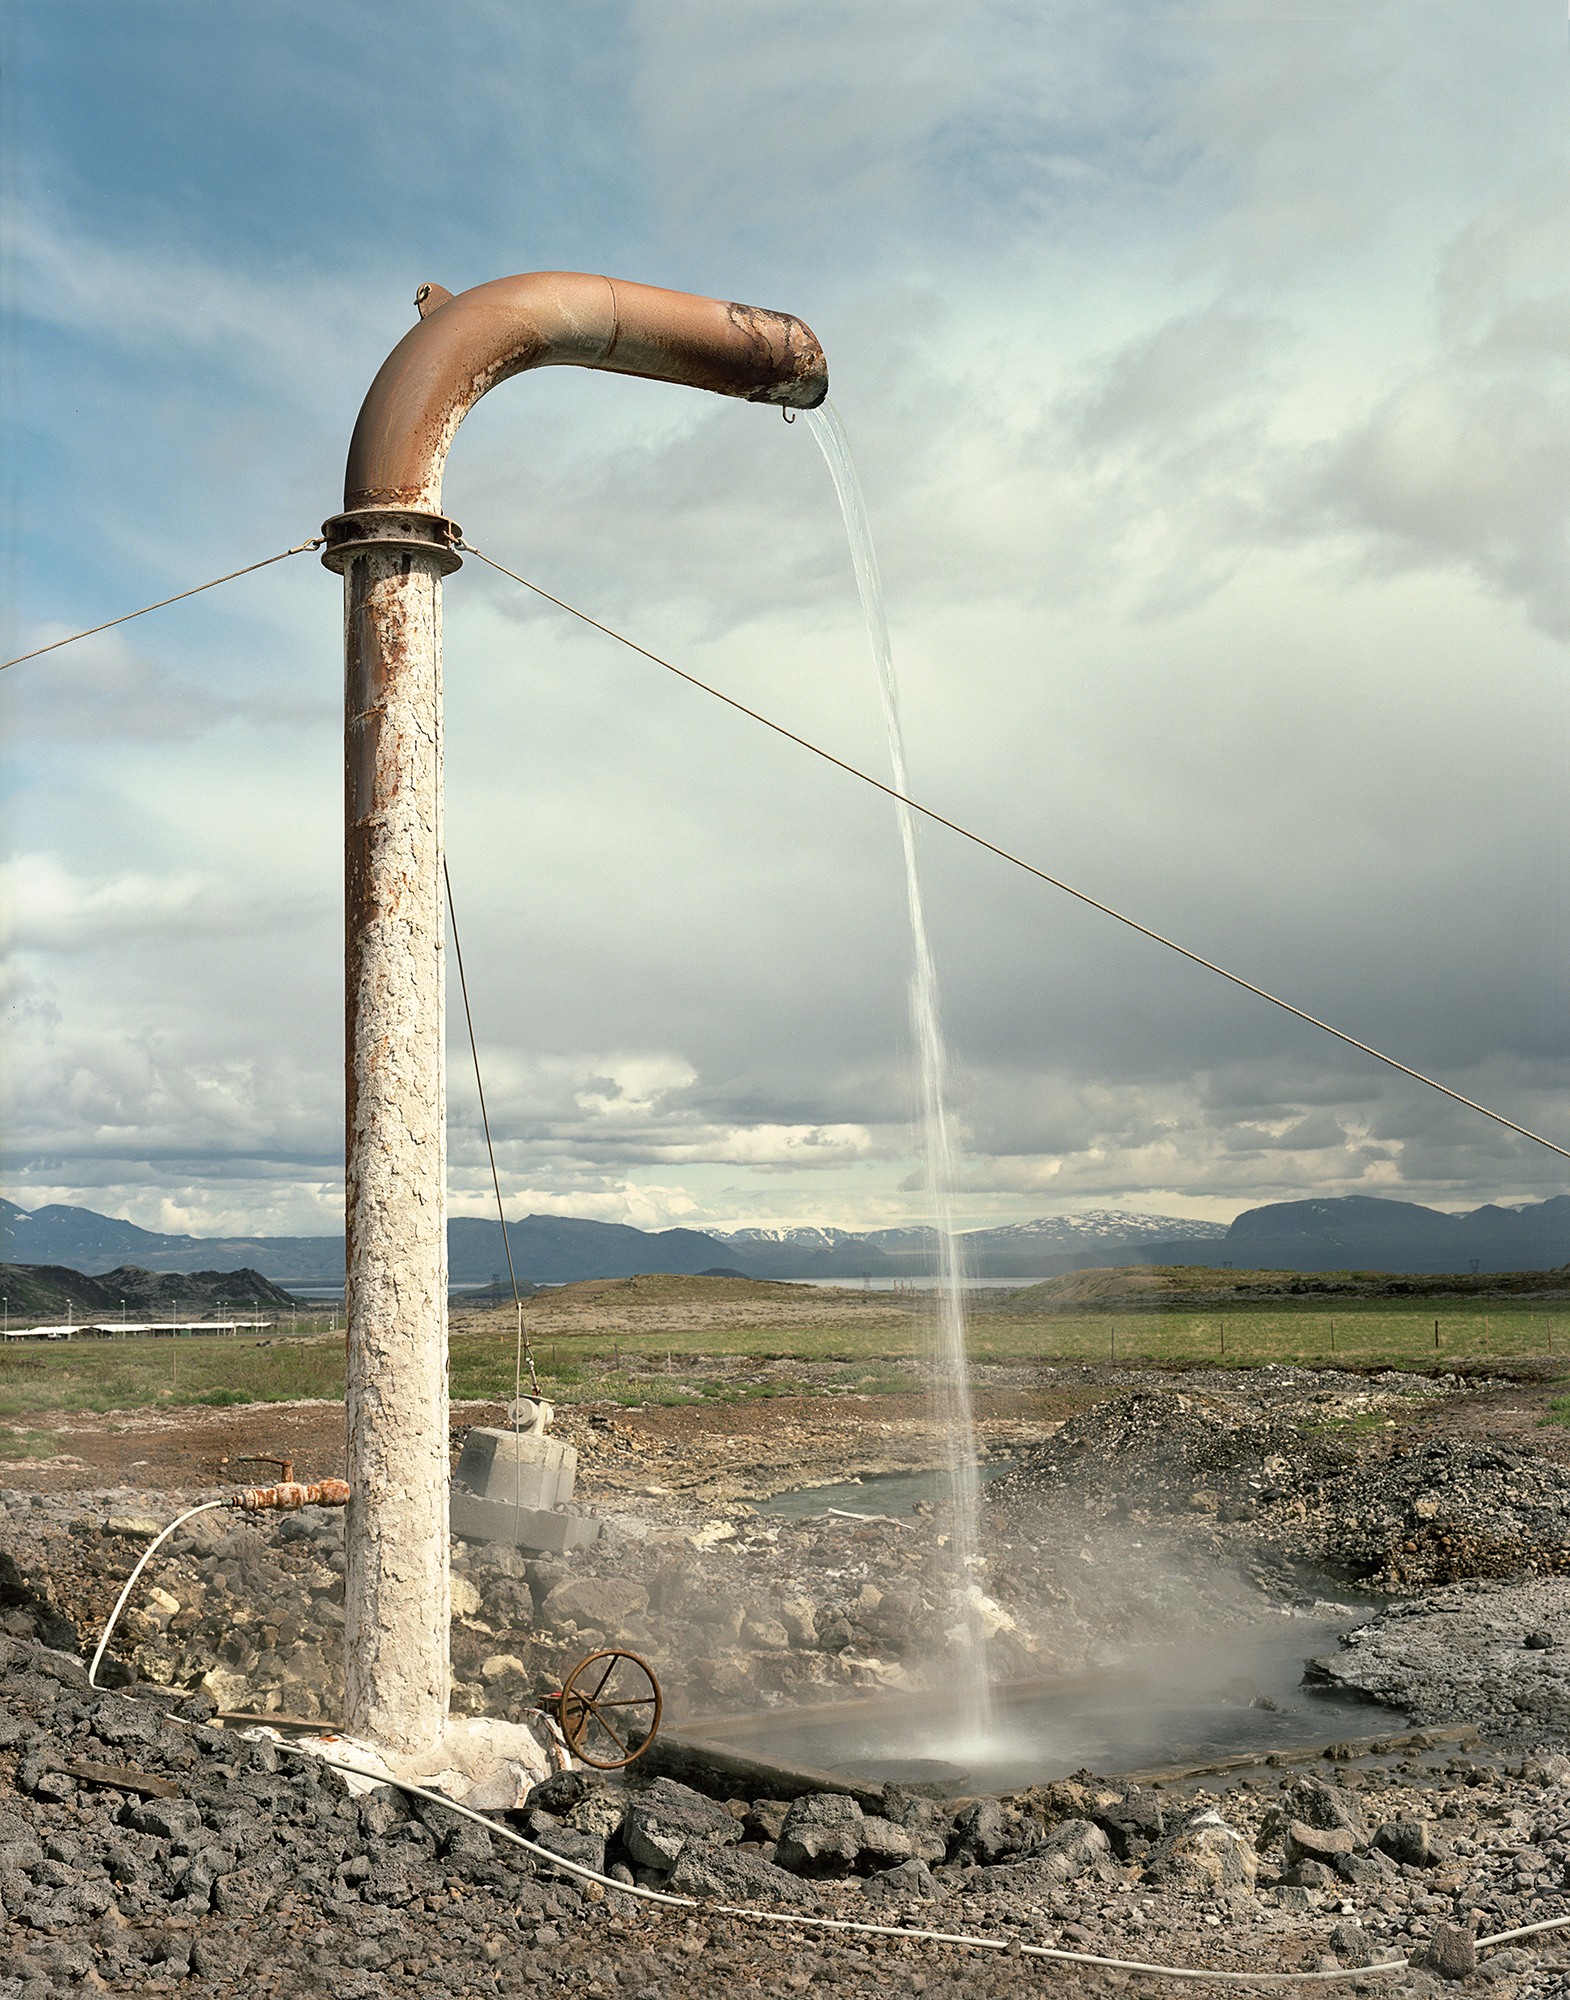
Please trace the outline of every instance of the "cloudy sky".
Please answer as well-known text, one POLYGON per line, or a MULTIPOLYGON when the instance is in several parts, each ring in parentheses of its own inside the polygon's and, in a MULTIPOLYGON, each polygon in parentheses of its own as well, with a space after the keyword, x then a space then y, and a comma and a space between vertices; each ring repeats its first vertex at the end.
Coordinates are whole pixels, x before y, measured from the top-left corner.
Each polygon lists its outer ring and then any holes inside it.
MULTIPOLYGON (((474 0, 457 12, 397 1, 56 0, 3 17, 5 657, 300 542, 336 509, 354 411, 425 280, 454 290, 527 269, 583 269, 796 311, 821 337, 879 541, 916 795, 1064 878, 1447 1083, 1566 1143, 1565 25, 1560 0, 832 0, 474 0)), ((639 1223, 881 1225, 919 1219, 900 854, 890 805, 471 561, 446 587, 447 843, 507 1206, 639 1223)), ((308 555, 0 675, 6 930, 4 1192, 26 1207, 67 1200, 164 1228, 314 1232, 341 1224, 341 673, 338 580, 308 555)), ((1563 1192, 1566 1165, 932 828, 920 839, 963 1138, 963 1226, 1111 1205, 1224 1220, 1258 1202, 1361 1191, 1461 1208, 1563 1192)), ((854 762, 887 772, 875 690, 833 491, 806 424, 691 391, 558 368, 511 382, 473 412, 449 458, 445 505, 478 547, 854 762)), ((453 1208, 483 1214, 490 1197, 455 979, 449 1037, 453 1208)))

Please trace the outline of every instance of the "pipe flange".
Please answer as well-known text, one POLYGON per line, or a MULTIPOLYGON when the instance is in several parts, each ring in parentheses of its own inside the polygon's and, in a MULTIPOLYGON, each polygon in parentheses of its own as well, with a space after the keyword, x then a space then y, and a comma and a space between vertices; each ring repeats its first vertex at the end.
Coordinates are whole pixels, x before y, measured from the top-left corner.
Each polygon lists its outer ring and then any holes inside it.
POLYGON ((373 551, 384 553, 411 552, 434 558, 440 575, 447 575, 462 567, 462 558, 454 545, 462 540, 462 528, 446 517, 419 511, 388 509, 360 509, 334 516, 322 524, 326 544, 320 558, 325 567, 342 574, 353 557, 373 551))

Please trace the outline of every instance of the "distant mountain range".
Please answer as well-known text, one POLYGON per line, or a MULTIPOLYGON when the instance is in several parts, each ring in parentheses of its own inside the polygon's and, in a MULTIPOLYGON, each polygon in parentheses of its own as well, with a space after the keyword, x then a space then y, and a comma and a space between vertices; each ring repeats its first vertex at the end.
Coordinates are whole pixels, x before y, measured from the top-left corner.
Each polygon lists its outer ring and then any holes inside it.
MULTIPOLYGON (((1026 1283, 1072 1270, 1133 1263, 1210 1265, 1309 1272, 1351 1269, 1425 1273, 1546 1269, 1570 1263, 1570 1195, 1514 1209, 1487 1205, 1461 1217, 1406 1202, 1356 1196, 1268 1205, 1241 1213, 1229 1227, 1186 1219, 1098 1209, 965 1233, 962 1242, 970 1275, 989 1283, 1026 1283)), ((855 1233, 832 1228, 649 1231, 583 1219, 532 1214, 506 1225, 519 1281, 554 1283, 655 1271, 696 1274, 722 1267, 764 1279, 830 1278, 857 1285, 862 1279, 927 1276, 933 1265, 931 1232, 916 1225, 855 1233)), ((30 1213, 0 1199, 0 1262, 67 1266, 93 1275, 131 1264, 153 1272, 254 1270, 285 1286, 342 1283, 343 1236, 208 1238, 155 1232, 81 1208, 53 1204, 30 1213)), ((508 1270, 499 1223, 477 1218, 452 1218, 447 1227, 452 1282, 482 1283, 508 1270)))
POLYGON ((1236 1268, 1274 1268, 1307 1271, 1358 1269, 1424 1273, 1553 1269, 1570 1262, 1570 1196, 1559 1196, 1515 1209, 1487 1205, 1460 1216, 1401 1201, 1355 1196, 1277 1204, 1241 1213, 1227 1233, 1224 1255, 1236 1268))
MULTIPOLYGON (((1194 1261, 1196 1245, 1224 1241, 1226 1225, 1119 1210, 1095 1209, 963 1233, 961 1240, 967 1272, 975 1278, 1002 1283, 1052 1275, 1084 1263, 1125 1262, 1135 1246, 1180 1246, 1185 1260, 1194 1261)), ((844 1275, 852 1283, 865 1276, 923 1276, 934 1267, 934 1232, 919 1224, 856 1232, 830 1228, 749 1229, 708 1232, 732 1253, 728 1261, 757 1275, 775 1277, 844 1275)), ((1152 1261, 1173 1261, 1166 1254, 1152 1261)))

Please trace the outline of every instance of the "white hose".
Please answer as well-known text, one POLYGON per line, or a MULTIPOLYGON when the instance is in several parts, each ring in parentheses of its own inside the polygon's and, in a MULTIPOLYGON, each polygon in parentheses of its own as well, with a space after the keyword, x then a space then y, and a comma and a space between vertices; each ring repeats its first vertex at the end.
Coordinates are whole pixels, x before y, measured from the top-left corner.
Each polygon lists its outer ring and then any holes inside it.
MULTIPOLYGON (((554 1866, 621 1894, 667 1906, 762 1922, 932 1942, 1011 1953, 1066 1963, 1107 1967, 1174 1978, 1250 1984, 1329 1982, 1403 1970, 1409 1965, 1405 1958, 1362 1967, 1323 1972, 1261 1973, 1172 1967, 1022 1943, 1017 1940, 868 1923, 714 1903, 626 1884, 559 1855, 443 1795, 397 1778, 381 1781, 477 1823, 496 1836, 550 1862, 554 1866)), ((363 1770, 299 1745, 276 1745, 300 1755, 314 1756, 336 1769, 365 1777, 363 1770)))
POLYGON ((134 1586, 147 1563, 165 1540, 187 1521, 201 1512, 225 1508, 231 1503, 223 1500, 199 1504, 180 1516, 151 1542, 133 1569, 107 1622, 88 1670, 88 1686, 98 1690, 95 1675, 113 1630, 134 1586))
POLYGON ((1487 1938, 1477 1940, 1476 1948, 1480 1950, 1493 1947, 1519 1937, 1554 1929, 1570 1927, 1570 1916, 1541 1921, 1491 1935, 1487 1938))

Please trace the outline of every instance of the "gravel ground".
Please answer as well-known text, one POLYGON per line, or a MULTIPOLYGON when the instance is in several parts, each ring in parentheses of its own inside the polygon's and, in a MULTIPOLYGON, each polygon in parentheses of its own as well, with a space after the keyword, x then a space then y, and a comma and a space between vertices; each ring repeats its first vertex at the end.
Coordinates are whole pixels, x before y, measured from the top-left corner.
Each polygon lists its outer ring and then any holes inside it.
POLYGON ((1462 1714, 1488 1728, 1515 1733, 1536 1728, 1570 1741, 1570 1583, 1555 1576, 1527 1583, 1469 1582, 1394 1606, 1343 1636, 1341 1652, 1312 1662, 1308 1671, 1313 1683, 1357 1693, 1405 1712, 1417 1721, 1449 1720, 1462 1714))
MULTIPOLYGON (((283 1998, 331 1987, 343 2000, 440 1991, 484 1996, 568 1991, 664 2000, 722 1982, 745 1995, 1072 1993, 1128 1984, 1129 1974, 1044 1963, 896 1934, 892 1938, 750 1920, 728 1908, 750 1872, 760 1909, 787 1914, 771 1896, 772 1858, 789 1844, 792 1823, 782 1802, 721 1804, 660 1781, 643 1793, 586 1789, 573 1799, 562 1781, 512 1823, 536 1839, 593 1849, 606 1828, 675 1828, 675 1868, 608 1866, 680 1889, 717 1878, 728 1906, 660 1907, 562 1876, 444 1809, 379 1788, 356 1799, 336 1772, 212 1724, 203 1695, 88 1690, 81 1661, 22 1642, 0 1642, 0 1902, 8 1920, 0 1959, 0 1996, 34 2000, 87 1985, 117 1993, 228 1995, 262 1988, 283 1998)), ((1397 1975, 1378 1975, 1378 1990, 1430 1993, 1450 1982, 1432 1960, 1471 1939, 1569 1913, 1570 1763, 1551 1754, 1502 1769, 1496 1761, 1410 1755, 1372 1767, 1324 1766, 1273 1786, 1130 1792, 1081 1772, 1075 1781, 957 1811, 911 1794, 886 1793, 887 1817, 850 1810, 858 1828, 843 1842, 848 1801, 809 1798, 790 1810, 819 1832, 818 1854, 791 1878, 795 1913, 1214 1970, 1368 1966, 1394 1956, 1422 1962, 1397 1975), (906 1846, 927 1837, 932 1867, 908 1859, 890 1872, 888 1830, 909 1821, 906 1846)), ((1481 1978, 1502 1996, 1562 1993, 1559 1953, 1524 1946, 1483 1954, 1481 1978)), ((610 1853, 649 1855, 612 1830, 610 1853)))
POLYGON ((988 1488, 989 1505, 1020 1518, 1070 1492, 1084 1514, 1141 1528, 1187 1515, 1201 1523, 1199 1540, 1267 1584, 1289 1582, 1295 1565, 1311 1564, 1368 1593, 1401 1594, 1463 1578, 1570 1572, 1570 1468, 1541 1447, 1560 1449, 1559 1434, 1506 1443, 1413 1424, 1425 1401, 1446 1395, 1450 1381, 1387 1373, 1367 1379, 1290 1369, 1261 1369, 1250 1377, 1245 1392, 1174 1393, 1167 1385, 1141 1384, 1068 1420, 1013 1473, 988 1488))
MULTIPOLYGON (((784 1893, 824 1914, 1188 1965, 1290 1971, 1398 1955, 1425 1961, 1410 1973, 1364 1977, 1380 1990, 1435 1991, 1451 1971, 1510 1996, 1570 1995, 1570 1941, 1553 1932, 1465 1963, 1470 1937, 1569 1912, 1570 1772, 1560 1645, 1570 1633, 1570 1474, 1552 1455, 1419 1423, 1453 1384, 1280 1370, 1203 1381, 1201 1394, 1174 1396, 1169 1378, 1118 1379, 1119 1394, 1071 1413, 990 1493, 979 1575, 954 1575, 942 1516, 782 1521, 659 1478, 593 1549, 565 1559, 455 1544, 454 1709, 521 1715, 540 1684, 606 1637, 655 1658, 676 1720, 927 1685, 959 1591, 990 1634, 1001 1680, 1102 1667, 1152 1639, 1224 1633, 1347 1584, 1389 1600, 1317 1673, 1373 1700, 1369 1726, 1393 1731, 1381 1752, 1245 1773, 1135 1791, 1086 1771, 971 1812, 951 1798, 868 1797, 850 1834, 834 1799, 792 1832, 778 1800, 711 1801, 655 1869, 628 1816, 637 1800, 538 1800, 512 1823, 641 1878, 707 1889, 696 1909, 668 1911, 578 1883, 446 1813, 379 1793, 353 1801, 333 1773, 211 1725, 216 1709, 335 1715, 342 1618, 341 1516, 200 1516, 164 1547, 134 1598, 107 1670, 122 1692, 87 1690, 82 1660, 148 1535, 212 1489, 6 1492, 0 1532, 0 2000, 74 1990, 344 1994, 578 1992, 652 2000, 727 1983, 741 1993, 1061 1993, 1126 1984, 1129 1976, 918 1940, 762 1926, 715 1903, 784 1893), (1469 1756, 1411 1740, 1395 1707, 1429 1722, 1477 1722, 1485 1744, 1469 1756)), ((586 1482, 620 1471, 628 1439, 581 1416, 586 1482)))

